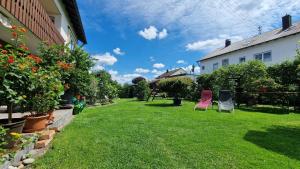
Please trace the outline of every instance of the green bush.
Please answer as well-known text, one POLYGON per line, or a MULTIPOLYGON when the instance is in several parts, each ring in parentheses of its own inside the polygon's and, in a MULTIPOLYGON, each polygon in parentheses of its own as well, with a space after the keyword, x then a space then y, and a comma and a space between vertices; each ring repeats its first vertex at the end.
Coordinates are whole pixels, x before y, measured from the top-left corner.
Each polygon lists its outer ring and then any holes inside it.
POLYGON ((145 81, 146 79, 143 77, 139 76, 139 77, 134 78, 132 81, 133 84, 137 84, 141 81, 145 81))
POLYGON ((1 126, 0 127, 0 163, 1 165, 1 161, 2 155, 3 155, 5 150, 4 151, 6 144, 7 146, 6 138, 7 130, 5 129, 1 126))
POLYGON ((184 98, 187 96, 189 89, 190 86, 192 85, 193 81, 191 78, 185 77, 172 77, 174 78, 169 78, 160 80, 158 83, 158 88, 162 91, 168 93, 168 95, 175 98, 176 99, 180 98, 184 98))
POLYGON ((132 85, 130 85, 126 83, 125 85, 124 83, 123 87, 122 85, 120 90, 119 93, 119 97, 122 98, 132 98, 134 97, 134 93, 133 89, 134 91, 134 86, 132 85))
POLYGON ((150 89, 149 85, 146 80, 141 80, 143 81, 139 81, 136 86, 135 91, 136 89, 136 95, 137 99, 141 101, 146 100, 150 93, 150 89))
MULTIPOLYGON (((218 94, 220 90, 228 90, 235 91, 238 87, 242 93, 239 93, 240 98, 240 102, 248 103, 250 101, 257 100, 259 96, 259 93, 263 87, 263 89, 269 91, 276 91, 280 86, 275 80, 270 77, 268 73, 267 68, 261 61, 250 61, 246 63, 234 65, 226 66, 228 67, 223 67, 215 71, 211 74, 206 74, 199 76, 197 80, 198 84, 199 91, 206 89, 211 89, 214 95, 214 99, 218 99, 218 94), (236 83, 239 81, 239 84, 236 83)), ((266 100, 272 100, 270 97, 266 100)))
POLYGON ((111 102, 113 102, 113 99, 118 97, 119 90, 120 88, 119 84, 115 81, 112 80, 111 75, 107 72, 103 70, 100 71, 96 73, 96 77, 98 78, 98 88, 97 99, 101 102, 99 103, 105 104, 111 102))

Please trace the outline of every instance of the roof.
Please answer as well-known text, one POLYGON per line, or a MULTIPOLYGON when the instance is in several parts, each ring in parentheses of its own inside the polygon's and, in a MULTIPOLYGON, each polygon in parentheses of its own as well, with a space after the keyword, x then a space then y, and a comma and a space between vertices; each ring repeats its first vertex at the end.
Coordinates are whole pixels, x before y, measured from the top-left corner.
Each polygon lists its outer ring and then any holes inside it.
POLYGON ((78 40, 79 40, 85 44, 87 43, 87 42, 83 26, 80 15, 78 7, 76 0, 63 0, 62 2, 64 3, 65 7, 71 21, 73 27, 77 36, 78 40))
POLYGON ((177 76, 186 75, 187 73, 184 69, 180 68, 177 69, 169 71, 166 72, 157 77, 156 79, 160 79, 165 78, 177 76), (178 72, 181 71, 183 72, 178 72))
POLYGON ((226 47, 220 48, 212 52, 200 59, 200 61, 208 60, 209 59, 222 55, 230 53, 236 51, 254 46, 268 42, 275 40, 293 35, 300 33, 300 23, 296 23, 289 28, 285 30, 282 30, 282 28, 277 29, 267 32, 263 33, 263 34, 252 37, 238 42, 232 43, 230 46, 226 47))

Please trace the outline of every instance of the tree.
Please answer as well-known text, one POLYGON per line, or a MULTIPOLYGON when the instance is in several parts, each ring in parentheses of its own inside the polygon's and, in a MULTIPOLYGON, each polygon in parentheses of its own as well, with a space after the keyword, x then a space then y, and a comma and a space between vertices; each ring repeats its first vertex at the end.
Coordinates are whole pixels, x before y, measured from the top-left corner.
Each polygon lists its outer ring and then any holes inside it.
POLYGON ((150 93, 150 89, 149 85, 146 80, 141 80, 143 81, 139 81, 136 86, 136 93, 137 99, 141 101, 146 100, 150 93))
POLYGON ((174 103, 174 105, 180 105, 181 103, 181 98, 187 97, 186 96, 189 90, 187 89, 192 85, 193 81, 191 78, 185 77, 172 77, 174 78, 169 78, 160 80, 158 83, 158 88, 162 91, 168 93, 168 95, 173 97, 174 103))
POLYGON ((126 83, 122 86, 121 87, 121 88, 119 92, 119 97, 122 98, 133 98, 134 96, 133 97, 134 91, 132 90, 134 90, 133 86, 126 83))
POLYGON ((104 104, 108 102, 113 102, 113 99, 118 97, 119 90, 119 86, 117 82, 112 80, 111 77, 111 75, 107 72, 103 70, 102 70, 98 72, 97 71, 96 75, 99 81, 98 86, 98 90, 99 90, 97 94, 97 98, 99 99, 102 104, 104 104))
POLYGON ((145 80, 147 80, 145 78, 140 76, 141 77, 137 77, 132 80, 133 85, 134 84, 138 84, 138 82, 145 80))

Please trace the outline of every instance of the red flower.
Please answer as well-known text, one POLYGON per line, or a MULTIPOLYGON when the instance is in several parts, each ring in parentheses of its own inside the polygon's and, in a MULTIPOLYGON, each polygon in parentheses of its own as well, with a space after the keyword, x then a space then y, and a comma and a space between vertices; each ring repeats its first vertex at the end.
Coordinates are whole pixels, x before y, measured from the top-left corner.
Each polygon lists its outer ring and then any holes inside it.
POLYGON ((11 29, 14 30, 18 27, 14 25, 12 25, 11 29))
POLYGON ((9 56, 8 59, 8 63, 10 64, 14 63, 14 57, 13 56, 9 56))
POLYGON ((2 50, 2 54, 7 54, 9 52, 6 50, 2 50))
POLYGON ((19 35, 15 32, 12 32, 12 36, 15 38, 19 35))
POLYGON ((2 44, 0 44, 0 48, 4 47, 2 45, 2 44))
POLYGON ((42 59, 39 57, 35 55, 31 54, 27 57, 33 60, 38 64, 42 62, 42 59))
POLYGON ((35 72, 33 73, 37 72, 38 68, 37 67, 33 67, 31 68, 32 72, 35 72))
POLYGON ((21 44, 20 47, 21 48, 24 50, 29 50, 29 49, 25 44, 21 44))

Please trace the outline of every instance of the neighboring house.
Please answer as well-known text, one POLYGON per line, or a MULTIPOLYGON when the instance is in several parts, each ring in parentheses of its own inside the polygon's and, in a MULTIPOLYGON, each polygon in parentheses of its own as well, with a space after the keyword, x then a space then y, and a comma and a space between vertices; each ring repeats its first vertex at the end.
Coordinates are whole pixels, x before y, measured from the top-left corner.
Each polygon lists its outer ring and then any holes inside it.
POLYGON ((175 69, 170 71, 168 70, 164 73, 157 77, 155 78, 158 79, 162 79, 181 76, 186 76, 189 74, 182 68, 177 68, 179 69, 175 69))
POLYGON ((296 51, 299 47, 300 33, 300 23, 292 25, 292 17, 289 15, 285 15, 287 16, 282 17, 282 28, 263 33, 254 37, 237 42, 231 44, 231 42, 228 38, 225 42, 225 47, 216 50, 201 58, 198 62, 201 70, 201 74, 210 73, 219 68, 225 66, 232 64, 237 64, 245 62, 254 59, 263 61, 266 65, 270 65, 280 63, 287 60, 291 60, 295 59, 296 51))
POLYGON ((182 68, 178 68, 176 69, 168 71, 170 70, 168 70, 164 73, 154 79, 151 83, 157 82, 158 81, 162 79, 170 78, 175 77, 189 77, 194 80, 196 80, 196 75, 189 73, 185 70, 182 68))
POLYGON ((22 26, 29 30, 26 34, 26 41, 28 46, 32 52, 35 52, 41 42, 47 42, 51 44, 64 44, 69 43, 71 49, 80 41, 84 44, 88 43, 87 42, 81 20, 76 0, 0 0, 0 43, 10 43, 11 39, 11 35, 7 31, 5 27, 9 28, 13 25, 22 26))

